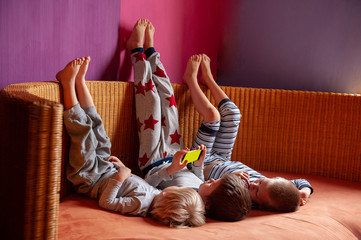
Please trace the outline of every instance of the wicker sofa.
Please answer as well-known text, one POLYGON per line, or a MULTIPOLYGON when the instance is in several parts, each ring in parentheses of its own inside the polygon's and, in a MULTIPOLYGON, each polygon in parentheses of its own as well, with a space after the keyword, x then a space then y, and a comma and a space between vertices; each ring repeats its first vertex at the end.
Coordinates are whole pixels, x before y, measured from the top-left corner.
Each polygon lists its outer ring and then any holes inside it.
MULTIPOLYGON (((1 134, 0 159, 2 221, 0 225, 3 230, 2 239, 185 239, 191 238, 201 239, 262 239, 361 239, 361 207, 359 201, 361 194, 361 95, 231 87, 222 87, 228 96, 238 105, 243 116, 232 158, 246 164, 270 177, 279 175, 288 178, 307 178, 316 190, 305 206, 295 213, 277 214, 254 210, 244 221, 229 223, 210 220, 205 226, 189 229, 172 229, 161 225, 150 218, 125 216, 100 209, 96 201, 76 194, 64 175, 67 162, 68 137, 63 127, 62 91, 58 82, 38 82, 8 85, 0 93, 1 134)), ((135 116, 133 83, 101 81, 87 81, 88 85, 112 143, 112 154, 118 156, 136 174, 141 174, 136 163, 138 149, 135 116)), ((193 106, 186 86, 173 83, 179 112, 181 132, 186 146, 190 146, 201 120, 193 106)), ((206 95, 210 98, 209 90, 205 90, 206 95)))

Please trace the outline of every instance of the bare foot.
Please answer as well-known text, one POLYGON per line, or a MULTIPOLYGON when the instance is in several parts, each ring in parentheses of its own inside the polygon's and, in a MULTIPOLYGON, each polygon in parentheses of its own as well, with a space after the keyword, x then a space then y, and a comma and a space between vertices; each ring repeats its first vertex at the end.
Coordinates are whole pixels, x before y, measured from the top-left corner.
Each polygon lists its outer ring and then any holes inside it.
POLYGON ((146 50, 151 47, 154 47, 154 37, 155 29, 151 22, 149 20, 147 26, 147 27, 145 31, 145 36, 144 49, 146 50))
POLYGON ((129 50, 131 50, 137 48, 142 48, 143 46, 143 42, 144 38, 145 30, 146 29, 148 24, 148 20, 146 19, 139 19, 135 25, 134 26, 133 30, 129 39, 128 40, 126 45, 129 50))
POLYGON ((202 70, 201 82, 204 84, 205 84, 210 81, 214 81, 214 79, 211 71, 210 64, 210 59, 206 54, 202 54, 201 68, 202 70))
POLYGON ((76 80, 77 82, 80 81, 85 81, 85 76, 87 72, 88 66, 91 59, 90 56, 86 56, 88 57, 83 58, 85 57, 81 58, 83 59, 83 61, 76 76, 76 80))
POLYGON ((61 82, 62 86, 63 85, 67 83, 73 83, 81 65, 82 65, 83 61, 81 58, 78 58, 70 62, 60 71, 56 74, 56 79, 61 82))
POLYGON ((192 55, 188 61, 186 69, 183 77, 183 81, 187 84, 191 81, 197 81, 197 77, 198 71, 201 61, 201 55, 192 55))

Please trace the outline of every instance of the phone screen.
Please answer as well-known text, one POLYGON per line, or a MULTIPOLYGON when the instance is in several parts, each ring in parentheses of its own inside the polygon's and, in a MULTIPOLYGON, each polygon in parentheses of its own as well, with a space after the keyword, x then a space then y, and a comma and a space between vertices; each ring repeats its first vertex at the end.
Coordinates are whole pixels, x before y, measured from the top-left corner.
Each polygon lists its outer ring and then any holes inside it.
POLYGON ((188 153, 184 155, 182 159, 182 163, 184 163, 185 160, 188 160, 188 163, 190 163, 198 160, 200 157, 203 151, 204 150, 192 150, 194 151, 189 151, 188 153))

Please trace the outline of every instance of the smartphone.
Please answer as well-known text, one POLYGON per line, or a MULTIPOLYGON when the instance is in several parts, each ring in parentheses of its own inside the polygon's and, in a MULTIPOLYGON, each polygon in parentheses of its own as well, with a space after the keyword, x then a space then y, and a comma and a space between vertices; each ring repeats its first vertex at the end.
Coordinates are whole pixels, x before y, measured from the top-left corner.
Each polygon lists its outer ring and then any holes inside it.
POLYGON ((182 162, 183 164, 185 160, 187 160, 189 164, 190 163, 196 161, 199 159, 203 151, 203 150, 199 149, 201 150, 196 150, 190 151, 183 156, 182 158, 182 162))

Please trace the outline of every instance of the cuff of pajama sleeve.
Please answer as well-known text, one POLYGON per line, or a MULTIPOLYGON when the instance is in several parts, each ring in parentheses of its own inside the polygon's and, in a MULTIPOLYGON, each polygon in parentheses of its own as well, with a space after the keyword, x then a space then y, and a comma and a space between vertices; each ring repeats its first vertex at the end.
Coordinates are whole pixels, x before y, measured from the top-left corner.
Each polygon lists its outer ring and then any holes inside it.
POLYGON ((305 185, 301 185, 300 188, 301 189, 306 187, 310 188, 311 192, 310 193, 310 196, 313 192, 314 191, 312 186, 308 185, 309 184, 303 184, 305 185))
POLYGON ((216 136, 217 133, 219 129, 220 125, 220 121, 215 121, 211 122, 202 122, 200 127, 199 130, 199 131, 209 135, 210 136, 216 136))
POLYGON ((95 106, 91 106, 83 109, 86 114, 90 114, 94 115, 98 113, 97 112, 95 106))
POLYGON ((69 119, 69 118, 73 118, 75 116, 79 116, 85 114, 83 109, 81 108, 79 103, 73 106, 73 107, 69 109, 64 112, 64 118, 69 119))
POLYGON ((219 110, 222 106, 224 104, 228 102, 230 102, 232 101, 228 98, 224 98, 226 99, 221 100, 219 104, 218 103, 218 108, 219 110))
POLYGON ((167 169, 168 168, 163 168, 159 170, 157 174, 158 174, 158 176, 162 178, 162 179, 166 181, 174 179, 173 178, 172 176, 168 174, 167 169))
POLYGON ((193 165, 192 166, 192 170, 195 175, 199 178, 200 178, 201 181, 204 181, 204 177, 203 173, 204 165, 198 167, 193 165))

